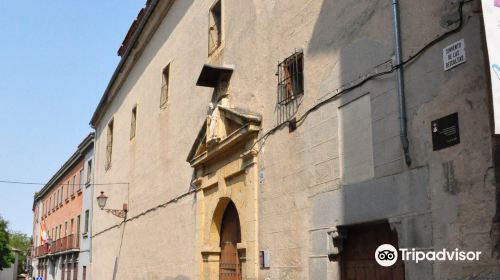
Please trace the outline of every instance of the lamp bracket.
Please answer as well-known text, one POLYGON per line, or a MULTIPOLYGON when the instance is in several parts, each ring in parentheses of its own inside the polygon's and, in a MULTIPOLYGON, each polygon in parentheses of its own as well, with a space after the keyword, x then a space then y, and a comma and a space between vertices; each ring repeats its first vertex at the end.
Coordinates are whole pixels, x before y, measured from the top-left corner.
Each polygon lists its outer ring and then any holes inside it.
POLYGON ((110 213, 120 218, 124 219, 126 218, 127 210, 110 209, 102 209, 104 210, 108 213, 110 213))

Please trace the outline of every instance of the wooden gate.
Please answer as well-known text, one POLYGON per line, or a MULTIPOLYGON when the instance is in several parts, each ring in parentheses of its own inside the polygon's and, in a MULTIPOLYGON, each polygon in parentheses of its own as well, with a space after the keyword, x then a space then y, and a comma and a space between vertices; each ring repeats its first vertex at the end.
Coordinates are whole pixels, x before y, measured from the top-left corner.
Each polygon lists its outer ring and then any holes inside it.
POLYGON ((376 262, 374 254, 378 246, 385 244, 391 244, 398 250, 398 240, 397 233, 391 230, 388 223, 380 224, 356 226, 346 228, 346 237, 343 248, 342 259, 342 280, 404 280, 404 264, 400 256, 395 264, 390 267, 382 267, 376 262))
POLYGON ((241 241, 240 224, 238 214, 234 204, 231 201, 226 208, 222 221, 221 228, 221 235, 220 246, 221 248, 219 270, 219 280, 241 280, 241 264, 237 249, 237 243, 241 241))

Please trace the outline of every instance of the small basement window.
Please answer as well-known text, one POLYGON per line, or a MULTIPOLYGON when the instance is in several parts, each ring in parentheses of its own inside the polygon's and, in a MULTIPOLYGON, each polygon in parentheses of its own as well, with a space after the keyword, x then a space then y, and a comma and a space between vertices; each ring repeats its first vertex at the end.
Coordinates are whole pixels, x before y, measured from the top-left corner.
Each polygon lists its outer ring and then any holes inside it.
POLYGON ((209 42, 208 51, 209 55, 213 53, 221 45, 222 41, 222 16, 221 1, 219 0, 212 6, 210 10, 209 19, 209 42))
POLYGON ((304 89, 303 66, 304 63, 303 58, 303 54, 302 50, 296 50, 294 54, 290 56, 280 63, 278 65, 278 71, 276 75, 278 76, 278 104, 283 105, 288 103, 304 93, 304 89))
POLYGON ((169 80, 170 64, 169 64, 163 69, 162 74, 162 80, 161 91, 160 104, 160 108, 165 108, 167 104, 168 99, 169 87, 169 80))

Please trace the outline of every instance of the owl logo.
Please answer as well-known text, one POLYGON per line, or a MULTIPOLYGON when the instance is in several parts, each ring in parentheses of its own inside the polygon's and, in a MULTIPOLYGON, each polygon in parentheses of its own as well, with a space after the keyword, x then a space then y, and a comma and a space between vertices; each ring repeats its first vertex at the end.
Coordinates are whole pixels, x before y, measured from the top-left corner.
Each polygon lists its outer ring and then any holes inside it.
POLYGON ((438 132, 438 128, 436 123, 434 123, 433 126, 432 131, 433 133, 437 133, 438 132))

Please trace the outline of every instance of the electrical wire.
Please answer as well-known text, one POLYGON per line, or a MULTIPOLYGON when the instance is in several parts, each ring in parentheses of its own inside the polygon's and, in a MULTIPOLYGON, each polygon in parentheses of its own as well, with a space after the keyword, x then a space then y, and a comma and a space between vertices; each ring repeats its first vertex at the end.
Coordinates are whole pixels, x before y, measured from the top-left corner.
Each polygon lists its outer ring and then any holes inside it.
MULTIPOLYGON (((0 184, 8 184, 27 185, 31 185, 44 186, 48 184, 46 183, 26 182, 21 181, 1 180, 0 179, 0 184)), ((115 183, 90 183, 90 185, 129 185, 129 183, 123 182, 119 182, 115 183)), ((89 184, 83 184, 77 183, 79 184, 72 184, 70 185, 81 186, 85 186, 89 184)), ((68 184, 54 184, 51 186, 65 186, 68 184)))
POLYGON ((399 68, 403 67, 417 58, 429 49, 444 39, 456 33, 462 29, 464 21, 463 18, 463 5, 473 1, 471 0, 464 0, 459 3, 458 13, 460 17, 456 20, 449 23, 452 24, 459 22, 456 27, 438 36, 433 40, 428 43, 417 52, 399 64, 392 66, 389 70, 376 73, 365 76, 365 77, 357 82, 354 80, 330 92, 325 95, 335 94, 316 104, 303 113, 303 115, 296 119, 289 119, 282 123, 274 127, 268 131, 262 136, 255 141, 251 148, 253 148, 258 143, 265 140, 277 131, 290 123, 295 122, 296 126, 300 126, 310 113, 315 111, 324 105, 331 102, 341 96, 363 85, 367 82, 376 78, 390 74, 399 68), (348 85, 347 88, 343 86, 348 85))
MULTIPOLYGON (((471 0, 467 0, 465 1, 461 1, 459 5, 459 19, 453 23, 459 22, 458 26, 437 37, 437 38, 427 44, 416 53, 408 58, 398 65, 391 66, 391 69, 366 76, 363 79, 356 83, 348 83, 350 86, 343 88, 343 86, 327 94, 327 95, 337 91, 337 93, 318 103, 306 111, 302 116, 297 119, 296 123, 298 124, 303 122, 311 112, 313 112, 325 104, 330 102, 341 95, 361 86, 372 79, 392 73, 397 69, 407 64, 419 56, 435 44, 447 37, 459 31, 463 25, 463 4, 473 1, 471 0)), ((151 212, 158 210, 176 202, 180 199, 197 192, 199 189, 195 188, 173 198, 168 201, 153 207, 124 220, 119 223, 106 228, 91 236, 94 238, 122 225, 139 218, 151 212)), ((274 133, 281 128, 291 122, 291 120, 287 120, 271 129, 258 139, 254 143, 251 148, 274 133)), ((21 182, 11 181, 4 181, 0 180, 0 183, 26 184, 41 185, 38 183, 21 182)), ((96 185, 100 185, 125 184, 129 185, 129 183, 109 183, 107 184, 93 184, 96 185)))

